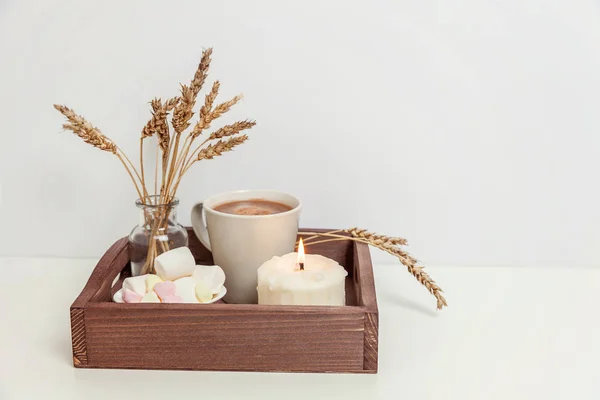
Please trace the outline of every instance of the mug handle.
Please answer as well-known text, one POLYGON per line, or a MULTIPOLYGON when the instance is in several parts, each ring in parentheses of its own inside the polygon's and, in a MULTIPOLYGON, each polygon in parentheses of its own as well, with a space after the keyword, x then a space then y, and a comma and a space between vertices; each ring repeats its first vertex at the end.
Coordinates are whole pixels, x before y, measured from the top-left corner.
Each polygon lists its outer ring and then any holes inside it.
POLYGON ((203 214, 203 203, 201 202, 193 206, 191 212, 191 221, 193 230, 196 235, 201 243, 210 251, 212 251, 211 247, 208 233, 206 225, 204 221, 203 214))

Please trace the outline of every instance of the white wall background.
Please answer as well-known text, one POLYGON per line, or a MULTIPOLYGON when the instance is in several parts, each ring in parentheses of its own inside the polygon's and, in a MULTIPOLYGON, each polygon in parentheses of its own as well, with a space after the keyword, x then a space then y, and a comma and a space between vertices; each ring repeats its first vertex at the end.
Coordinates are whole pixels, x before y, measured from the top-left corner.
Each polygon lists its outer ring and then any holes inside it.
POLYGON ((600 191, 597 178, 600 165, 600 5, 597 1, 472 0, 440 1, 406 0, 372 1, 126 1, 0 0, 0 126, 1 204, 0 255, 99 256, 117 238, 125 235, 138 220, 134 190, 115 158, 90 147, 69 133, 61 133, 62 118, 51 106, 57 102, 74 107, 136 158, 139 131, 150 115, 147 102, 154 96, 169 97, 192 76, 203 47, 214 46, 211 79, 221 79, 224 99, 242 91, 246 98, 224 122, 248 117, 258 120, 250 141, 234 153, 196 166, 181 189, 180 220, 189 225, 189 206, 208 195, 238 188, 275 188, 295 193, 306 203, 301 225, 311 227, 345 227, 357 225, 410 239, 410 251, 429 264, 564 266, 599 266, 600 191))

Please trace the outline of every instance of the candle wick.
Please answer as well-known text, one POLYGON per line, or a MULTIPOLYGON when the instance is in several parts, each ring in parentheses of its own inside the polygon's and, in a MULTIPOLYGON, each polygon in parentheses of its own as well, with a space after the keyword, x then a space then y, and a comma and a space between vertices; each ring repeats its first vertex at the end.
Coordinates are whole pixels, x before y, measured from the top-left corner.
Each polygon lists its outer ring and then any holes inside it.
POLYGON ((300 270, 304 270, 304 262, 300 262, 299 264, 300 270))

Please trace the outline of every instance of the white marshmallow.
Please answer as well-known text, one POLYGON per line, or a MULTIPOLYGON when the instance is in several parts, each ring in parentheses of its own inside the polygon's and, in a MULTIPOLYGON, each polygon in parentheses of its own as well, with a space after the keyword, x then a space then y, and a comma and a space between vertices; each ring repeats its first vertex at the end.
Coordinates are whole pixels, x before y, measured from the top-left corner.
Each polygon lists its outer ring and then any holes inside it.
POLYGON ((158 276, 153 274, 148 274, 146 280, 146 292, 148 293, 153 291, 154 287, 157 283, 160 283, 164 281, 158 276))
POLYGON ((212 294, 218 294, 223 286, 225 281, 225 273, 220 267, 215 265, 211 266, 204 266, 198 265, 195 269, 192 276, 197 282, 201 282, 205 287, 209 289, 212 294))
POLYGON ((188 247, 180 247, 161 254, 155 258, 155 264, 154 264, 157 275, 164 280, 174 280, 183 277, 192 275, 195 268, 195 261, 193 255, 188 247))
POLYGON ((123 296, 123 289, 119 289, 113 296, 113 301, 117 303, 124 303, 123 296))
POLYGON ((196 282, 195 290, 195 294, 198 299, 201 303, 205 303, 210 301, 211 299, 212 301, 213 295, 210 289, 206 286, 205 286, 203 282, 199 281, 200 282, 196 282))
POLYGON ((199 302, 196 296, 195 288, 196 286, 196 281, 191 277, 184 277, 173 281, 176 287, 175 294, 183 299, 183 303, 197 303, 199 302))
POLYGON ((155 292, 153 291, 151 291, 147 293, 141 300, 142 303, 159 303, 161 302, 159 298, 155 292))
POLYGON ((146 293, 146 282, 147 274, 138 276, 126 278, 123 282, 122 289, 128 289, 136 293, 141 296, 144 296, 146 293))

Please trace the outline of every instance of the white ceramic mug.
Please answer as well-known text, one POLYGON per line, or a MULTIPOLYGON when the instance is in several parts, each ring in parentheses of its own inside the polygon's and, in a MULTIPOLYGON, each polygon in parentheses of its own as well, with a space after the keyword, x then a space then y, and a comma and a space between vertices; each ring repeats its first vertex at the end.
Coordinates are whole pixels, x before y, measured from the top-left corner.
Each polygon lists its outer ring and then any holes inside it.
POLYGON ((242 190, 215 195, 192 207, 191 218, 193 230, 202 244, 212 252, 214 262, 225 271, 226 277, 227 294, 223 299, 230 303, 257 303, 257 268, 274 256, 280 256, 294 251, 297 236, 301 202, 295 197, 285 193, 273 190, 242 190), (215 207, 224 203, 250 199, 262 199, 286 204, 293 209, 281 213, 265 215, 238 215, 215 211, 215 207))

